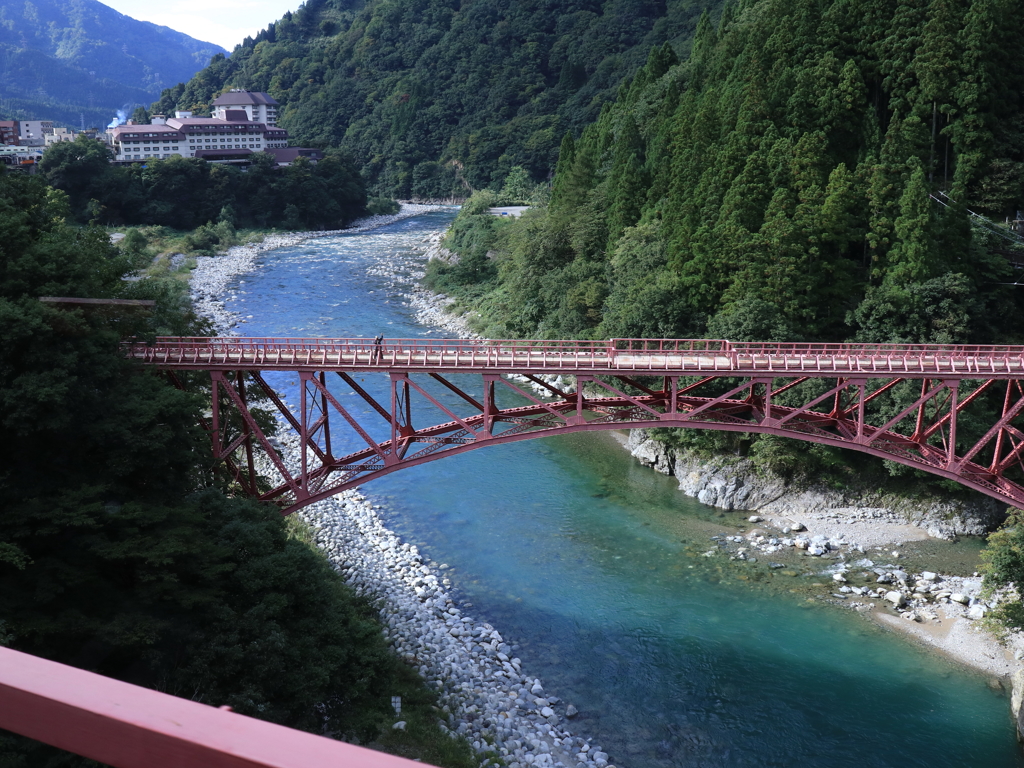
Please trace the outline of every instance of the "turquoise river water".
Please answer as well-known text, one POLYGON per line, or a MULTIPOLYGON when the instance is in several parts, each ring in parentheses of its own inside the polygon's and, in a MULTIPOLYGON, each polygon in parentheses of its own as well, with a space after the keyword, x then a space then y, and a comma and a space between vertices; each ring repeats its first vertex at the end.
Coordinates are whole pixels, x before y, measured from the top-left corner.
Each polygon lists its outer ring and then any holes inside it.
MULTIPOLYGON (((591 433, 487 448, 395 473, 365 486, 362 491, 382 505, 386 522, 437 564, 446 563, 468 614, 493 624, 515 648, 526 672, 541 677, 547 691, 580 708, 571 729, 600 742, 618 768, 677 766, 979 767, 1024 766, 1015 739, 1006 696, 992 691, 984 679, 879 628, 858 614, 822 603, 811 567, 772 572, 766 566, 702 557, 712 535, 734 532, 744 518, 710 509, 677 492, 674 481, 635 464, 611 433, 591 433)), ((366 233, 320 239, 265 254, 260 269, 236 280, 227 307, 242 316, 241 336, 446 337, 445 331, 418 324, 405 296, 423 264, 414 249, 453 218, 453 210, 440 210, 366 233)), ((270 380, 294 402, 295 377, 278 373, 270 380)), ((386 377, 366 376, 362 386, 384 393, 386 377)), ((339 381, 335 390, 346 406, 358 402, 339 381)))

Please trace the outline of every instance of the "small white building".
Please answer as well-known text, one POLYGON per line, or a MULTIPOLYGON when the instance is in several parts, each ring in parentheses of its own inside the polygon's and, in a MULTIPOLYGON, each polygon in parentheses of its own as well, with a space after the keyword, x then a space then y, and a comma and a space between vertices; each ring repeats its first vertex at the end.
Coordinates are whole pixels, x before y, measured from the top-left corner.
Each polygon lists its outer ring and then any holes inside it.
POLYGON ((50 133, 44 134, 44 138, 45 146, 48 147, 55 143, 66 142, 74 142, 76 134, 73 130, 61 127, 54 127, 50 133))

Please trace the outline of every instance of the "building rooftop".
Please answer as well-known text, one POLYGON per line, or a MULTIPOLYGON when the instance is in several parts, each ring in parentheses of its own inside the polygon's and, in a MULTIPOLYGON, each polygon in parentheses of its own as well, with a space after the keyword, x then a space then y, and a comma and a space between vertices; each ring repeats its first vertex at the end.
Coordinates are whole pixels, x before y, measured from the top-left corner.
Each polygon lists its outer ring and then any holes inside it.
POLYGON ((218 97, 214 101, 212 106, 255 105, 277 106, 279 103, 265 92, 237 91, 233 90, 218 97))
POLYGON ((179 132, 178 128, 170 125, 150 124, 141 124, 137 125, 121 125, 107 131, 114 137, 130 136, 147 137, 159 135, 178 134, 179 132))
POLYGON ((289 164, 300 157, 305 157, 315 162, 323 159, 323 154, 321 150, 312 148, 269 148, 264 151, 274 156, 278 164, 289 164))

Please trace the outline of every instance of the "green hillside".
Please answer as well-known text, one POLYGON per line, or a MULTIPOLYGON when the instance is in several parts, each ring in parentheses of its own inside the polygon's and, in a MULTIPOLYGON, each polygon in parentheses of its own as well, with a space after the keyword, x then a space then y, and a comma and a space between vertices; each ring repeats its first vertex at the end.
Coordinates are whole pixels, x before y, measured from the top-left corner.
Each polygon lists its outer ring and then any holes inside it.
POLYGON ((214 44, 202 42, 170 29, 127 17, 94 0, 36 0, 32 2, 0 0, 0 113, 7 117, 51 119, 77 126, 83 118, 91 126, 107 125, 118 109, 149 103, 163 88, 190 77, 224 49, 214 44))
POLYGON ((613 99, 620 83, 642 65, 650 48, 668 41, 685 52, 703 5, 687 0, 519 0, 367 0, 311 0, 235 50, 229 60, 218 61, 185 84, 165 92, 156 108, 206 110, 214 97, 228 86, 268 92, 284 105, 281 122, 302 144, 342 147, 363 163, 363 173, 376 191, 397 196, 440 197, 500 182, 513 166, 524 166, 536 180, 546 178, 554 167, 561 135, 595 120, 603 104, 613 99))
MULTIPOLYGON (((462 254, 458 264, 431 263, 427 285, 458 297, 484 336, 494 338, 708 337, 738 340, 909 343, 1023 343, 1024 295, 1018 263, 1024 263, 1022 241, 1002 222, 1024 208, 1024 113, 1018 88, 1024 64, 1024 33, 1004 22, 1015 6, 1007 0, 935 0, 913 3, 884 0, 750 0, 725 8, 717 25, 702 17, 690 57, 680 64, 669 48, 654 49, 646 66, 579 139, 565 136, 548 203, 511 222, 486 213, 497 194, 480 191, 463 208, 445 244, 462 254)), ((761 467, 843 485, 857 478, 883 482, 877 462, 834 449, 751 435, 675 430, 657 436, 671 444, 751 455, 761 467)), ((868 416, 883 424, 919 398, 921 382, 903 381, 871 398, 868 416)), ((802 404, 825 391, 823 382, 810 379, 772 400, 783 405, 802 404)), ((963 422, 956 438, 965 451, 990 423, 963 422)), ((985 394, 980 401, 998 414, 1003 396, 985 394)), ((888 473, 905 476, 910 470, 889 462, 888 473)))
POLYGON ((505 226, 466 214, 454 239, 470 257, 449 274, 436 276, 450 288, 473 283, 493 336, 705 336, 741 339, 906 342, 1019 342, 1024 332, 1020 309, 1024 299, 1007 256, 1024 262, 1012 232, 995 225, 1024 207, 1024 119, 1018 87, 1024 63, 1024 34, 1000 20, 1016 6, 1002 0, 867 1, 750 0, 726 9, 718 26, 703 17, 690 59, 680 64, 668 48, 656 50, 645 68, 579 140, 565 137, 548 207, 505 226))

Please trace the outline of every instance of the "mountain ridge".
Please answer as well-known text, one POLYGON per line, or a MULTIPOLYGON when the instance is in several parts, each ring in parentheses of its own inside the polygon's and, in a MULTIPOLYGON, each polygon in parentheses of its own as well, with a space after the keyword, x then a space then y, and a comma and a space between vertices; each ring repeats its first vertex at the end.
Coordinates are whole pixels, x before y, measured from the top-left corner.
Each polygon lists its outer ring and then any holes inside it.
POLYGON ((208 63, 212 57, 227 53, 218 45, 198 40, 170 28, 131 18, 95 0, 31 0, 27 2, 0 0, 0 111, 8 117, 49 119, 76 126, 82 121, 91 126, 107 125, 118 109, 149 103, 162 89, 192 75, 208 63))

